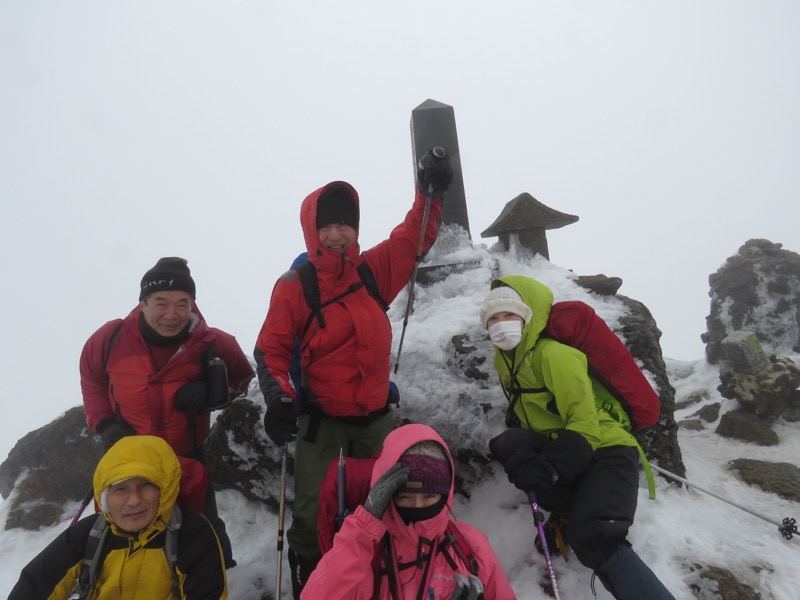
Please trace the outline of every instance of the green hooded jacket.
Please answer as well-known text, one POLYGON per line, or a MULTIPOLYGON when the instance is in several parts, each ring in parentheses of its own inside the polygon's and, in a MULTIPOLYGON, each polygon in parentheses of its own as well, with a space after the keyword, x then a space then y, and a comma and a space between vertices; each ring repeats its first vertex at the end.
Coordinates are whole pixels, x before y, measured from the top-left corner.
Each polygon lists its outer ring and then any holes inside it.
POLYGON ((566 429, 580 434, 588 441, 593 450, 611 446, 625 446, 638 447, 637 441, 624 427, 602 408, 597 408, 596 396, 602 400, 611 395, 603 386, 589 375, 587 357, 580 350, 556 341, 543 335, 553 303, 553 293, 547 286, 531 278, 523 276, 505 276, 492 281, 491 289, 504 285, 514 289, 532 310, 532 319, 523 328, 521 341, 516 348, 506 352, 495 347, 494 364, 522 427, 556 438, 559 432, 566 429))

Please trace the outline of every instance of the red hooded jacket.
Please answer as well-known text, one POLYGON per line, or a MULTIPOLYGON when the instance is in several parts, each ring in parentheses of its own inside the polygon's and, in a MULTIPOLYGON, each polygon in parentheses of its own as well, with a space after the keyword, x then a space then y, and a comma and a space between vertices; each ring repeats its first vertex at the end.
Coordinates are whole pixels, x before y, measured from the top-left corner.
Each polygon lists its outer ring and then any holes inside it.
MULTIPOLYGON (((342 528, 335 536, 333 548, 324 555, 305 586, 301 595, 302 600, 369 600, 375 596, 373 562, 377 546, 388 531, 393 556, 399 564, 417 561, 422 537, 432 542, 441 541, 447 529, 453 497, 453 475, 446 505, 434 518, 406 525, 400 518, 392 502, 380 521, 361 506, 351 515, 345 518, 342 528)), ((459 559, 455 571, 442 552, 433 557, 428 578, 424 577, 425 569, 413 566, 402 571, 397 578, 399 599, 417 599, 421 586, 429 588, 422 597, 427 599, 431 588, 436 599, 450 599, 456 585, 455 573, 469 576, 470 568, 459 559)), ((478 563, 478 576, 484 586, 485 600, 514 600, 516 597, 488 540, 482 532, 465 523, 456 521, 456 526, 469 546, 478 563)), ((452 458, 446 445, 436 431, 425 425, 413 424, 397 428, 386 437, 381 455, 376 461, 371 480, 372 485, 397 462, 405 451, 416 443, 431 440, 441 445, 447 452, 452 474, 454 470, 452 458)), ((380 577, 380 590, 377 597, 383 600, 392 598, 387 577, 380 577)))
MULTIPOLYGON (((325 328, 315 318, 303 337, 301 345, 301 368, 313 403, 330 416, 362 416, 383 408, 388 398, 392 333, 388 319, 378 304, 363 287, 323 309, 325 328)), ((358 194, 347 182, 331 182, 309 195, 302 203, 300 218, 309 258, 316 270, 321 304, 343 293, 351 286, 362 283, 356 268, 364 261, 368 263, 375 277, 380 295, 389 305, 408 282, 416 260, 426 197, 417 189, 414 203, 403 222, 391 232, 390 237, 362 254, 357 242, 341 253, 325 249, 321 244, 316 224, 318 200, 323 193, 334 185, 350 192, 358 208, 358 194)), ((261 389, 268 404, 281 396, 296 397, 288 373, 294 353, 294 340, 301 337, 311 311, 304 297, 303 287, 296 271, 289 271, 278 280, 273 290, 267 315, 258 336, 255 354, 261 389)), ((436 238, 442 203, 436 198, 431 204, 424 240, 424 251, 430 248, 436 238)))
MULTIPOLYGON (((121 418, 134 428, 138 435, 154 435, 165 439, 179 456, 190 456, 193 451, 190 440, 188 417, 174 407, 175 393, 186 383, 202 378, 202 355, 213 343, 215 352, 226 364, 230 397, 234 398, 244 392, 253 376, 252 367, 233 336, 215 328, 209 328, 197 309, 193 308, 191 332, 178 351, 161 370, 156 370, 146 342, 141 333, 139 324, 141 309, 138 305, 125 319, 116 319, 105 324, 87 340, 80 358, 80 374, 84 405, 88 425, 94 429, 103 420, 109 417, 121 418), (117 329, 116 339, 109 355, 109 346, 117 329)), ((207 437, 210 426, 210 410, 205 410, 196 415, 196 441, 198 448, 207 437)))

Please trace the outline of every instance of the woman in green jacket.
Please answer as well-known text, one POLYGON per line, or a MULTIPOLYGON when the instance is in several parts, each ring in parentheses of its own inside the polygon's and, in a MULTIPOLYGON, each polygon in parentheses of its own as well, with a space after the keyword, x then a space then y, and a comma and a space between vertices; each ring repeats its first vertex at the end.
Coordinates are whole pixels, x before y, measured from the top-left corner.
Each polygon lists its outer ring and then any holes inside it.
POLYGON ((595 396, 609 393, 589 375, 586 356, 580 351, 543 335, 553 302, 552 291, 540 282, 524 276, 507 276, 495 280, 480 312, 481 321, 495 346, 494 364, 509 401, 509 429, 490 441, 491 455, 503 465, 510 482, 522 491, 533 492, 543 509, 568 515, 565 536, 579 561, 592 570, 615 598, 659 600, 674 598, 626 541, 627 533, 634 520, 638 494, 638 459, 637 442, 611 415, 596 407, 595 396))

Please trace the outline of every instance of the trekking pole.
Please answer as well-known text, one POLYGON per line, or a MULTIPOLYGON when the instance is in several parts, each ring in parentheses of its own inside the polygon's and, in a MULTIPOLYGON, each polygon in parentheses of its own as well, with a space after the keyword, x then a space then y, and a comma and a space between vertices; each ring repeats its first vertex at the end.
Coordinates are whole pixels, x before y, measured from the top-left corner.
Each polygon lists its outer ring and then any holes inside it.
POLYGON ((681 477, 655 465, 651 464, 651 468, 656 471, 675 480, 679 481, 690 487, 692 487, 737 508, 776 526, 783 537, 788 540, 792 539, 793 535, 798 534, 798 529, 796 523, 796 519, 787 517, 780 522, 774 520, 766 516, 760 514, 748 508, 720 496, 681 477))
POLYGON ((534 491, 527 492, 529 501, 532 509, 534 521, 536 525, 546 563, 547 572, 549 577, 553 593, 554 600, 560 600, 560 595, 554 569, 552 563, 551 557, 547 543, 544 528, 544 517, 540 510, 534 491))
POLYGON ((192 459, 197 460, 198 456, 197 456, 196 433, 196 418, 193 414, 188 416, 188 425, 191 447, 192 459))
POLYGON ((344 520, 348 513, 347 507, 346 496, 347 477, 346 470, 346 462, 343 453, 343 448, 340 448, 340 455, 338 465, 338 485, 337 489, 338 511, 336 518, 336 527, 337 531, 342 525, 344 520))
POLYGON ((88 492, 82 501, 76 513, 70 523, 70 526, 74 525, 79 519, 86 508, 91 501, 93 497, 93 487, 90 487, 88 492))
MULTIPOLYGON (((433 184, 429 184, 427 191, 426 199, 415 262, 409 282, 408 298, 405 313, 394 371, 395 375, 398 370, 400 357, 410 312, 413 302, 413 291, 420 262, 422 258, 423 248, 428 219, 433 196, 433 184)), ((432 153, 435 157, 440 159, 446 156, 445 150, 440 145, 433 148, 432 153)))
POLYGON ((277 554, 276 585, 275 600, 280 600, 284 538, 285 501, 287 481, 287 451, 288 444, 284 443, 281 449, 281 476, 279 502, 278 531, 277 540, 277 554))

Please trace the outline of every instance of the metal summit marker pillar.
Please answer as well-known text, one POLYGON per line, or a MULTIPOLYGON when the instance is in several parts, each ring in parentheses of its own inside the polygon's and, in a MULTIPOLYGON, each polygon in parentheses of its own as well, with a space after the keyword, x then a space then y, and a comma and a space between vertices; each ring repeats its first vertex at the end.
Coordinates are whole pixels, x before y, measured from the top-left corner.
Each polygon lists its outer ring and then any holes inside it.
POLYGON ((453 107, 434 100, 429 99, 412 110, 411 123, 411 131, 414 173, 419 160, 427 151, 436 146, 443 146, 449 156, 454 176, 453 181, 448 190, 442 216, 442 224, 459 224, 471 238, 459 149, 453 107))

